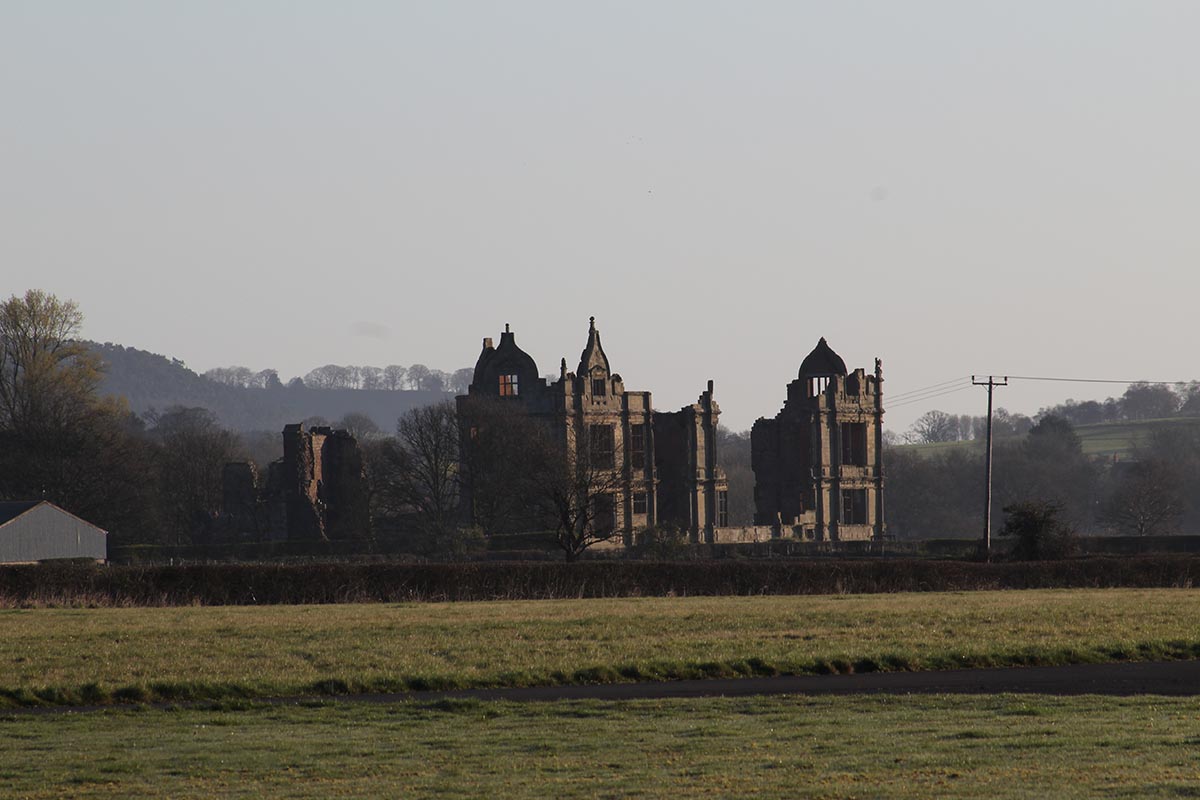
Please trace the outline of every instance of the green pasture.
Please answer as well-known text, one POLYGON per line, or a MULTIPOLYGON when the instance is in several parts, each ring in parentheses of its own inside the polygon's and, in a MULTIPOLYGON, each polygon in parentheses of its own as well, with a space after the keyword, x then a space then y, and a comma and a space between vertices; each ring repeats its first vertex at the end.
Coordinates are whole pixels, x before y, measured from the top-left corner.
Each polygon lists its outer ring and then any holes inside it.
POLYGON ((341 797, 686 798, 931 798, 1174 798, 1200 795, 1200 700, 1194 698, 997 696, 926 696, 792 697, 516 704, 470 701, 431 704, 346 704, 170 710, 122 710, 80 714, 0 715, 0 790, 5 798, 336 798, 341 797))
POLYGON ((1115 456, 1119 458, 1130 458, 1138 447, 1149 442, 1151 436, 1157 431, 1184 431, 1193 430, 1200 426, 1200 419, 1193 417, 1186 417, 1080 426, 1075 429, 1080 438, 1084 454, 1096 456, 1115 456))
POLYGON ((440 688, 610 682, 678 678, 1059 663, 1200 656, 1200 589, 1138 589, 1013 591, 868 595, 653 598, 383 605, 131 608, 36 608, 0 610, 0 702, 12 705, 128 702, 440 688))
MULTIPOLYGON (((1086 455, 1092 456, 1125 459, 1132 457, 1138 447, 1147 443, 1155 432, 1160 430, 1173 431, 1193 430, 1200 427, 1200 417, 1177 417, 1160 419, 1075 426, 1075 432, 1080 438, 1083 451, 1086 455)), ((982 441, 948 442, 898 445, 898 449, 926 456, 931 456, 957 449, 982 449, 982 441)))

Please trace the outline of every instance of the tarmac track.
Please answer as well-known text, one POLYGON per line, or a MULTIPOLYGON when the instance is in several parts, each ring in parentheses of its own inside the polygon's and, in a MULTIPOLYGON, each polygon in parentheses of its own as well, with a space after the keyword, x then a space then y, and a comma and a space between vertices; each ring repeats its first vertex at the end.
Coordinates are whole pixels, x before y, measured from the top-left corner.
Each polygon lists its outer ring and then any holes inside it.
MULTIPOLYGON (((1200 696, 1200 661, 1166 661, 1089 664, 1061 666, 907 672, 884 672, 843 675, 788 676, 585 685, 431 691, 381 694, 315 695, 255 699, 251 702, 285 705, 319 702, 371 703, 432 702, 447 699, 502 700, 516 702, 545 702, 567 700, 594 700, 615 701, 645 699, 794 695, 919 694, 963 694, 986 695, 1006 693, 1130 696, 1135 695, 1200 696)), ((77 707, 40 707, 1 710, 0 714, 24 713, 39 714, 74 713, 115 709, 118 705, 77 707)), ((152 707, 204 706, 203 703, 155 703, 152 707)))
POLYGON ((1200 696, 1200 661, 1167 661, 1090 664, 1060 666, 908 672, 882 672, 840 675, 795 676, 515 688, 345 696, 338 699, 367 702, 432 701, 449 698, 469 698, 525 702, 590 699, 607 700, 778 695, 923 694, 974 694, 1029 693, 1059 695, 1093 694, 1119 696, 1147 694, 1178 696, 1200 696))

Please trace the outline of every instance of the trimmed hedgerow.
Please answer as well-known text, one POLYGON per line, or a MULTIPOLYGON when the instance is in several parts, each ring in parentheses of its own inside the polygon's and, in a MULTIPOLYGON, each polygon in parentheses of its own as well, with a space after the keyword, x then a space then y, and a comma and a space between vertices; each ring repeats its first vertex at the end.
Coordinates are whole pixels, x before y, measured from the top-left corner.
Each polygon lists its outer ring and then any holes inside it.
POLYGON ((906 559, 749 561, 727 560, 664 562, 615 561, 424 564, 265 564, 138 567, 65 564, 0 566, 0 606, 59 605, 139 606, 297 604, 665 596, 871 593, 1045 588, 1190 587, 1200 578, 1200 557, 1147 556, 1018 563, 989 563, 906 559))

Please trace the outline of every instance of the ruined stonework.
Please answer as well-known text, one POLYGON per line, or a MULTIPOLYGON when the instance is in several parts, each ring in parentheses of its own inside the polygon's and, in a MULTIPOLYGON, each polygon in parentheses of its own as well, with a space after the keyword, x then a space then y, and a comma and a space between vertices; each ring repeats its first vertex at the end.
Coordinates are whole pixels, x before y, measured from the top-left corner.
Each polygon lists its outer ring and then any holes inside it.
MULTIPOLYGON (((716 459, 716 429, 720 410, 713 398, 712 381, 697 403, 672 413, 654 412, 650 392, 627 390, 620 375, 613 371, 592 317, 586 343, 575 371, 570 373, 563 358, 557 380, 543 380, 532 357, 520 349, 507 325, 497 348, 490 337, 484 340, 468 395, 457 398, 461 417, 472 398, 495 398, 521 410, 549 428, 554 440, 566 448, 575 448, 577 442, 588 442, 593 455, 600 452, 620 479, 620 488, 610 495, 613 529, 623 535, 615 540, 630 543, 637 532, 662 523, 689 532, 695 540, 710 541, 725 501, 726 483, 716 459)), ((469 480, 464 490, 464 509, 472 508, 469 480)))
POLYGON ((706 532, 706 541, 711 541, 713 528, 727 526, 726 487, 724 474, 717 464, 716 430, 720 410, 713 398, 713 382, 709 381, 707 387, 696 403, 675 412, 653 412, 654 458, 658 482, 658 519, 668 525, 692 532, 706 532))
POLYGON ((257 539, 300 541, 318 541, 365 538, 370 530, 367 487, 362 456, 355 439, 347 431, 321 427, 306 430, 302 424, 291 424, 283 429, 283 458, 269 464, 265 485, 260 485, 253 465, 248 463, 228 463, 223 470, 223 518, 229 528, 239 534, 254 534, 257 539))
POLYGON ((878 540, 884 537, 882 445, 883 381, 881 360, 876 359, 873 376, 860 368, 849 374, 843 361, 821 337, 815 349, 803 360, 797 379, 787 386, 787 401, 774 419, 759 418, 752 428, 752 466, 755 476, 755 525, 774 526, 783 535, 818 541, 878 540))
POLYGON ((369 533, 370 524, 367 502, 368 495, 362 457, 355 438, 345 431, 320 426, 307 431, 302 424, 286 425, 283 432, 284 454, 279 472, 286 518, 288 540, 331 540, 362 538, 369 533))

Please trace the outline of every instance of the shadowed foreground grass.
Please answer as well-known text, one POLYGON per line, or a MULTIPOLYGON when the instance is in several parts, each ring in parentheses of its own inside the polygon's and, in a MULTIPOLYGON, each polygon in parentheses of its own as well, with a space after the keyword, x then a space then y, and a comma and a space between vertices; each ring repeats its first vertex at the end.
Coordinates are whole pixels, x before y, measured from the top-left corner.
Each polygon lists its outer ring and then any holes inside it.
POLYGON ((886 595, 659 598, 392 605, 58 609, 0 610, 0 703, 23 705, 192 700, 314 693, 607 682, 700 677, 890 670, 1200 657, 1200 589, 1131 590, 1123 589, 900 594, 886 595))
POLYGON ((1200 703, 1199 699, 1017 696, 988 697, 951 696, 670 700, 619 703, 571 702, 521 705, 464 701, 424 705, 328 705, 210 710, 122 710, 78 715, 0 716, 0 789, 6 798, 170 797, 174 798, 271 797, 642 797, 892 797, 897 798, 1176 797, 1200 795, 1200 703))

